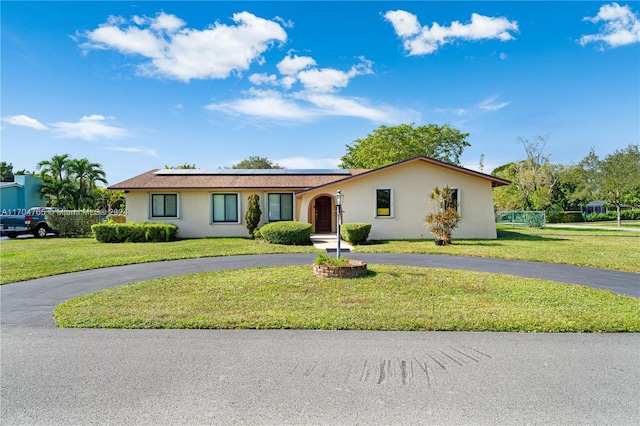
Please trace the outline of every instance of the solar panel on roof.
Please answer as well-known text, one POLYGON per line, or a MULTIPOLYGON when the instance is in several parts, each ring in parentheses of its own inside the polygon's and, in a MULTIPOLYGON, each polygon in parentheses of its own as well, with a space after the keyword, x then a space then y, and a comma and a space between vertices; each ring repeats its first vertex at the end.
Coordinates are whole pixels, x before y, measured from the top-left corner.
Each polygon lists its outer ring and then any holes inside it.
POLYGON ((350 175, 349 170, 343 169, 163 169, 155 172, 156 175, 350 175))

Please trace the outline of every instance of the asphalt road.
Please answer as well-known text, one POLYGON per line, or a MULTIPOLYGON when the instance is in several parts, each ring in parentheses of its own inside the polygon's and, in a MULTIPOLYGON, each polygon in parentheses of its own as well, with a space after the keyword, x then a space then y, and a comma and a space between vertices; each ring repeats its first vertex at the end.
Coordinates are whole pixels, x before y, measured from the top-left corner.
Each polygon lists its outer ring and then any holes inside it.
MULTIPOLYGON (((0 287, 0 379, 0 424, 6 425, 57 424, 65 425, 118 424, 128 425, 151 424, 219 425, 236 424, 341 424, 534 425, 635 425, 640 417, 640 334, 546 334, 423 332, 364 332, 272 330, 129 330, 57 329, 50 313, 57 304, 73 296, 110 286, 159 276, 228 268, 309 263, 314 255, 284 255, 280 256, 246 256, 166 262, 75 273, 0 287)), ((499 272, 614 288, 627 293, 638 292, 638 275, 579 268, 475 258, 409 255, 351 255, 373 263, 395 263, 499 272)))
POLYGON ((63 425, 154 425, 169 424, 196 425, 267 424, 396 425, 424 424, 445 425, 636 425, 640 414, 640 374, 638 351, 640 340, 639 334, 529 334, 503 333, 293 331, 289 330, 87 330, 33 326, 2 325, 2 383, 1 424, 6 425, 58 424, 63 425))

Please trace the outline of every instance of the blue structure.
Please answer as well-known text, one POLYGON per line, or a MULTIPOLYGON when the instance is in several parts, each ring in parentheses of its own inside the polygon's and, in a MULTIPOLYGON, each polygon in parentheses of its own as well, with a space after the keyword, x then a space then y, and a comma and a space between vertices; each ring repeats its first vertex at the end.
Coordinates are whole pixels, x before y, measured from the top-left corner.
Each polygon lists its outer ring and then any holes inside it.
POLYGON ((42 178, 31 175, 15 175, 14 182, 4 182, 0 183, 0 214, 4 215, 13 214, 25 214, 26 210, 32 207, 42 207, 46 205, 46 202, 40 194, 40 190, 42 183, 42 178))

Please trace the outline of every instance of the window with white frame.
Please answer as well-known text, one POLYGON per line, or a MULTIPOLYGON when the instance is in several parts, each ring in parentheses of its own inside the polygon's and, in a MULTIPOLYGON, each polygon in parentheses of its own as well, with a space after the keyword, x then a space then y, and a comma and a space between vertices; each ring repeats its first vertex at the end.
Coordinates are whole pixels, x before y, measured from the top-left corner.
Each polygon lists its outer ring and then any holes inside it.
POLYGON ((459 196, 460 192, 459 189, 455 188, 451 188, 450 191, 450 197, 451 201, 446 201, 445 204, 445 209, 447 208, 451 208, 455 209, 459 214, 460 212, 459 196))
POLYGON ((155 218, 178 217, 178 194, 172 193, 174 194, 151 194, 151 217, 155 218))
POLYGON ((239 223, 240 221, 239 197, 237 193, 217 194, 212 194, 212 223, 239 223))
POLYGON ((375 189, 375 197, 376 217, 393 217, 392 210, 393 202, 391 189, 375 189))
POLYGON ((293 211, 293 193, 268 193, 268 218, 269 222, 282 221, 292 221, 294 216, 293 211))

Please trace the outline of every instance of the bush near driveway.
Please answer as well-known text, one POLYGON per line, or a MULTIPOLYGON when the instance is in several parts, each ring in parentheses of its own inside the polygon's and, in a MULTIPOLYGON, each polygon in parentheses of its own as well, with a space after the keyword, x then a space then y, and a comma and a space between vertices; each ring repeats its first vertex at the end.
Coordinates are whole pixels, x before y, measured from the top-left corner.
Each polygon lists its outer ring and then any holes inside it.
POLYGON ((368 223, 345 223, 341 225, 341 238, 350 243, 355 244, 361 244, 365 243, 369 235, 372 225, 368 223))
POLYGON ((74 236, 86 236, 92 233, 92 226, 100 222, 101 218, 94 210, 53 210, 45 212, 45 219, 47 224, 50 229, 57 231, 59 235, 67 237, 74 236))
POLYGON ((312 224, 294 221, 282 221, 267 224, 260 228, 260 232, 263 239, 270 243, 288 245, 307 245, 311 243, 310 237, 314 230, 312 224))
POLYGON ((128 223, 124 224, 112 222, 93 225, 92 229, 98 242, 107 243, 138 242, 166 242, 175 240, 178 230, 178 226, 171 224, 147 223, 128 223))

